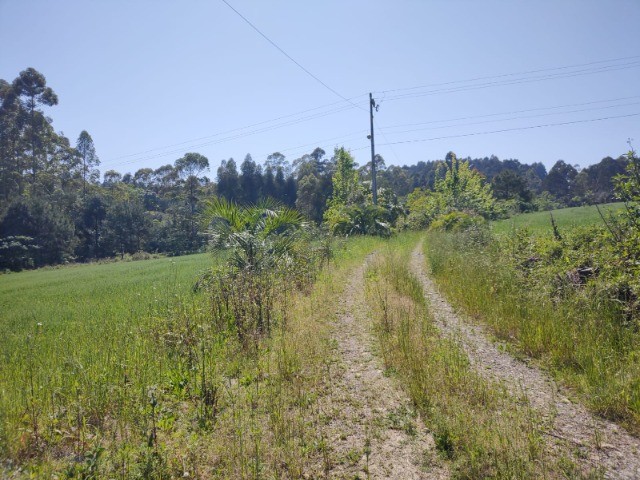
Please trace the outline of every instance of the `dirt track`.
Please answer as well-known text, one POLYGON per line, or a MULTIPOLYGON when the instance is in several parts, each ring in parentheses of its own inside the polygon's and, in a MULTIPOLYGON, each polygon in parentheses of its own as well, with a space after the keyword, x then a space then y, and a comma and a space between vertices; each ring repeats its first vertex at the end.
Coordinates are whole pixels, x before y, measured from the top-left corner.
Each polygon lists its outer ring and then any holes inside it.
POLYGON ((560 448, 574 452, 586 469, 604 468, 606 479, 640 479, 640 441, 615 424, 593 416, 582 405, 572 402, 548 374, 519 360, 499 350, 497 346, 488 339, 482 328, 465 322, 463 315, 458 315, 438 291, 435 285, 425 272, 425 263, 421 243, 413 252, 411 260, 412 271, 420 278, 437 326, 446 334, 460 343, 476 370, 485 377, 502 382, 509 391, 515 395, 525 394, 531 405, 545 416, 549 426, 547 434, 551 443, 560 448))
POLYGON ((435 451, 433 440, 413 411, 409 398, 395 385, 393 380, 384 375, 381 359, 375 354, 375 341, 364 301, 365 291, 364 276, 365 264, 353 271, 339 305, 338 319, 334 333, 337 361, 332 374, 332 393, 321 401, 321 409, 331 420, 325 428, 324 435, 331 450, 332 465, 326 473, 331 478, 387 478, 408 480, 415 479, 439 479, 449 477, 435 451))

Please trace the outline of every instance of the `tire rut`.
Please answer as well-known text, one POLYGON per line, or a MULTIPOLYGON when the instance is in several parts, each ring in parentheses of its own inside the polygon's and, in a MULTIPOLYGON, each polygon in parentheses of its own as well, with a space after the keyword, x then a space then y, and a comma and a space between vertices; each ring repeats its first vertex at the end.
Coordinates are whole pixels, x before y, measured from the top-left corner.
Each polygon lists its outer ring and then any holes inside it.
POLYGON ((337 361, 331 373, 333 387, 330 394, 320 401, 321 409, 329 420, 322 433, 330 448, 332 461, 330 466, 325 466, 325 474, 330 478, 349 478, 436 479, 449 478, 436 453, 433 439, 416 416, 409 398, 384 373, 382 362, 375 350, 375 340, 365 300, 365 262, 351 274, 341 299, 334 332, 337 361))
POLYGON ((438 291, 437 287, 425 272, 425 262, 421 242, 411 256, 411 268, 421 282, 436 324, 444 334, 459 342, 476 370, 486 378, 499 381, 515 396, 525 395, 532 406, 543 415, 550 427, 546 434, 557 449, 569 450, 575 453, 581 466, 593 469, 604 468, 606 478, 617 479, 640 479, 640 441, 618 425, 594 416, 583 405, 572 402, 561 387, 546 373, 503 352, 488 338, 482 327, 466 323, 438 291))

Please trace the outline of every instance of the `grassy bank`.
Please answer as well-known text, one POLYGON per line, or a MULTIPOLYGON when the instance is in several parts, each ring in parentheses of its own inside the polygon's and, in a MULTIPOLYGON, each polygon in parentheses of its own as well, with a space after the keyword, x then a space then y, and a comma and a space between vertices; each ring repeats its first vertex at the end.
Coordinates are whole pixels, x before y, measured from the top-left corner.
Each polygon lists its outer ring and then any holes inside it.
POLYGON ((396 375, 409 393, 428 427, 433 433, 437 448, 444 457, 452 460, 452 478, 474 479, 479 478, 553 478, 557 477, 580 478, 582 474, 571 459, 556 452, 552 455, 545 445, 542 420, 522 399, 511 396, 499 384, 485 380, 473 370, 466 355, 455 340, 443 337, 434 324, 420 282, 408 269, 408 255, 415 245, 415 236, 397 239, 368 271, 367 278, 369 300, 373 307, 375 326, 387 370, 391 374, 396 375))
MULTIPOLYGON (((621 422, 632 432, 639 433, 640 426, 640 331, 625 321, 619 303, 607 297, 597 284, 591 287, 570 284, 561 276, 556 277, 562 289, 556 289, 550 284, 543 288, 532 288, 528 281, 527 270, 518 271, 513 267, 507 245, 494 239, 488 243, 468 234, 434 233, 428 235, 425 247, 431 272, 443 291, 454 305, 461 306, 470 318, 487 325, 496 336, 509 342, 515 351, 538 359, 576 392, 591 409, 607 418, 621 422)), ((568 249, 566 256, 573 255, 568 249)), ((533 256, 531 262, 538 261, 533 256)))

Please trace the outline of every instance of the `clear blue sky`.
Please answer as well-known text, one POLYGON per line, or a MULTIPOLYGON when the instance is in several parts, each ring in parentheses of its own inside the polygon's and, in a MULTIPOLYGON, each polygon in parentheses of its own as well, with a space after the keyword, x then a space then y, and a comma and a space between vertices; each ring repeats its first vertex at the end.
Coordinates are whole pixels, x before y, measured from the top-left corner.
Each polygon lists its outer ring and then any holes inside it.
POLYGON ((381 108, 376 115, 376 149, 391 165, 443 158, 450 149, 460 156, 516 158, 526 163, 541 161, 549 168, 558 158, 583 167, 625 152, 629 136, 640 144, 640 116, 626 116, 640 113, 640 41, 637 32, 640 21, 640 0, 545 0, 529 1, 359 0, 287 1, 227 0, 233 6, 282 49, 332 89, 361 108, 346 102, 301 70, 248 25, 221 0, 179 1, 0 0, 0 78, 12 81, 27 66, 40 70, 59 97, 59 105, 47 110, 57 131, 62 131, 74 142, 84 128, 92 135, 102 163, 101 172, 112 168, 122 172, 171 163, 190 150, 209 157, 212 179, 221 160, 232 157, 240 163, 248 152, 261 163, 270 152, 281 151, 290 161, 319 146, 330 152, 337 144, 350 148, 360 164, 368 161, 368 92, 372 91, 381 108), (559 126, 514 130, 537 125, 576 122, 607 117, 620 118, 559 126), (461 135, 498 130, 511 131, 467 136, 461 135))

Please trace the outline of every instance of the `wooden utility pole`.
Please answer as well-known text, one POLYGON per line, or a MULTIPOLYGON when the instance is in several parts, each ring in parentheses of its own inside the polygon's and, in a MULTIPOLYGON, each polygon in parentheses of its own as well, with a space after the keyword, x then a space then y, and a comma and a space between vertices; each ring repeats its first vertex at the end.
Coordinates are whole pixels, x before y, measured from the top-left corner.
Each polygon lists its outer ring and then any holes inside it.
POLYGON ((375 152, 374 134, 373 119, 373 109, 375 108, 377 112, 378 107, 375 102, 370 92, 370 134, 368 137, 371 142, 371 164, 372 184, 372 188, 373 204, 377 206, 377 184, 376 175, 375 152))

